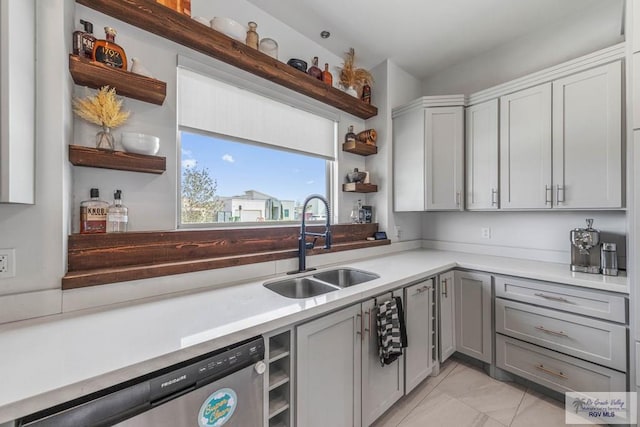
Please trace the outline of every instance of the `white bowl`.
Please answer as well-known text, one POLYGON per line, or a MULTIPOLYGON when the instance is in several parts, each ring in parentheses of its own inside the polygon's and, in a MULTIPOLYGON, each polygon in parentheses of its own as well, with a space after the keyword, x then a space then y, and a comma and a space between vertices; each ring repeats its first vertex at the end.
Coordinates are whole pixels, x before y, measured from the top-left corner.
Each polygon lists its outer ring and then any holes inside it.
POLYGON ((211 28, 220 32, 241 42, 245 42, 246 38, 247 28, 232 19, 224 17, 214 17, 210 22, 211 28))
POLYGON ((125 151, 133 153, 149 155, 155 155, 159 149, 159 137, 140 133, 128 132, 122 132, 122 137, 121 141, 125 151))

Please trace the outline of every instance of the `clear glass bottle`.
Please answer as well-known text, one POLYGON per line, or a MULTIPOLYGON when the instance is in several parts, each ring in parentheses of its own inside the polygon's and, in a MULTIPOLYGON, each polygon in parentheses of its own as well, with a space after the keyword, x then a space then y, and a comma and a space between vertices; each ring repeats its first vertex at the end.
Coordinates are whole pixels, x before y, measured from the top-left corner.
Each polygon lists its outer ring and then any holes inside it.
POLYGON ((250 48, 258 49, 259 40, 259 36, 257 32, 256 33, 257 25, 255 22, 252 21, 248 23, 248 25, 249 29, 246 34, 246 40, 245 42, 247 46, 252 47, 250 48))
POLYGON ((321 74, 322 74, 322 79, 324 83, 330 86, 334 85, 333 84, 333 79, 332 75, 329 70, 329 66, 328 63, 325 63, 325 67, 321 74))
POLYGON ((107 214, 109 206, 107 202, 99 199, 99 190, 93 187, 90 191, 91 200, 82 201, 80 205, 80 233, 84 234, 99 233, 105 233, 106 231, 107 214))
POLYGON ((128 208, 122 204, 121 196, 122 194, 121 190, 116 190, 114 194, 114 203, 108 207, 107 222, 107 232, 111 233, 116 232, 126 232, 128 224, 128 208))
POLYGON ((110 27, 105 27, 106 40, 97 40, 94 44, 92 58, 95 61, 100 62, 113 67, 127 70, 127 60, 125 52, 122 47, 115 43, 116 30, 110 27))
POLYGON ((313 58, 312 65, 307 71, 307 74, 319 80, 322 80, 322 71, 318 66, 318 58, 317 56, 313 58))
POLYGON ((354 133, 354 129, 353 125, 350 125, 348 129, 348 131, 345 135, 345 143, 350 142, 355 142, 356 140, 356 134, 354 133))

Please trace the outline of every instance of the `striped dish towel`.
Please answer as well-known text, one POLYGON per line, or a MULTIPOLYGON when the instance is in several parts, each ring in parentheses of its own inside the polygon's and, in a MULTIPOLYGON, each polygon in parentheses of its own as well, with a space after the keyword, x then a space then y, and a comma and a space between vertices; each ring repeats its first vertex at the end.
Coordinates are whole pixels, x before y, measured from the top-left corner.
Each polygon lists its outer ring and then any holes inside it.
POLYGON ((407 347, 407 339, 402 306, 402 301, 400 297, 395 297, 378 305, 377 318, 378 352, 382 366, 391 364, 400 356, 403 354, 402 348, 407 347))

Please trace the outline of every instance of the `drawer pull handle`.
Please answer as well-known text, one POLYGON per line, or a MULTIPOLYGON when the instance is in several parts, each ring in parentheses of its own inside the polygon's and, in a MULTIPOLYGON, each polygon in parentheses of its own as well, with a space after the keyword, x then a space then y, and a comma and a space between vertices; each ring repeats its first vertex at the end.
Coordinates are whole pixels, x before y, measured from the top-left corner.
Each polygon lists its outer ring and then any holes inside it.
POLYGON ((443 287, 442 292, 445 298, 448 298, 448 278, 447 280, 446 278, 442 280, 443 287))
POLYGON ((564 379, 568 379, 568 378, 561 370, 559 373, 544 367, 543 364, 538 364, 540 365, 536 365, 536 369, 554 376, 564 379))
POLYGON ((416 292, 413 294, 414 296, 420 294, 429 289, 429 286, 426 285, 420 288, 416 289, 416 292))
POLYGON ((370 338, 371 334, 371 312, 370 310, 366 310, 365 313, 367 317, 366 326, 364 327, 364 331, 368 333, 367 334, 370 338))
MULTIPOLYGON (((356 331, 356 336, 359 335, 360 335, 362 339, 363 320, 363 318, 361 312, 356 314, 356 319, 360 318, 359 319, 360 327, 356 331)), ((358 320, 355 321, 358 322, 358 320)))
POLYGON ((556 331, 547 329, 543 326, 535 326, 535 329, 539 330, 543 332, 558 336, 568 337, 568 335, 563 331, 556 331))
POLYGON ((550 300, 557 301, 565 303, 570 303, 570 301, 562 297, 557 297, 548 295, 541 293, 536 293, 533 295, 550 300))

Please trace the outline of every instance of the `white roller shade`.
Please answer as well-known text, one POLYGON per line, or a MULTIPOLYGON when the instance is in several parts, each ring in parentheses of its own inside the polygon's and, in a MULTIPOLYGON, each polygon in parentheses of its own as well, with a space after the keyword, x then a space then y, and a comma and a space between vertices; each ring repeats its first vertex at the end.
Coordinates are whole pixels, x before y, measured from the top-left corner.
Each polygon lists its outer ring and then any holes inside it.
POLYGON ((183 68, 178 68, 178 122, 180 126, 212 132, 320 156, 330 159, 335 159, 335 121, 304 111, 183 68))

